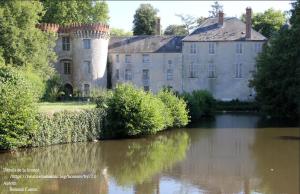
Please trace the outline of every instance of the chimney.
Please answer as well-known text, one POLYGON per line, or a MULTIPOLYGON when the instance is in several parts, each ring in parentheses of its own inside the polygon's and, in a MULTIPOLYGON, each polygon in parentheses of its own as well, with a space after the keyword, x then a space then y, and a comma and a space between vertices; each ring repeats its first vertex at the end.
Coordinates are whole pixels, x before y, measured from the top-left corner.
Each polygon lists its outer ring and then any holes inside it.
POLYGON ((161 31, 160 18, 158 17, 156 18, 155 31, 155 35, 161 35, 161 31))
POLYGON ((245 38, 247 39, 251 39, 251 32, 252 24, 251 20, 252 14, 252 9, 249 7, 247 7, 246 10, 246 34, 245 38))
POLYGON ((223 11, 219 11, 218 17, 219 17, 218 21, 218 25, 221 26, 223 26, 224 19, 224 15, 223 11))

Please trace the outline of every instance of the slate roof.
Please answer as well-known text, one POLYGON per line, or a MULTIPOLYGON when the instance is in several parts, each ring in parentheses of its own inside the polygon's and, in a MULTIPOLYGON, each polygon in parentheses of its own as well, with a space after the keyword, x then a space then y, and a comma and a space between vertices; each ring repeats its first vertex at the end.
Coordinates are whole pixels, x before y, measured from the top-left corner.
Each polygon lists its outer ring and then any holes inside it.
POLYGON ((146 53, 144 52, 161 53, 177 53, 181 52, 182 48, 182 40, 185 36, 166 36, 146 35, 139 35, 141 36, 119 37, 111 37, 109 43, 109 52, 126 53, 137 53, 141 52, 146 53))
MULTIPOLYGON (((189 35, 184 38, 183 41, 232 41, 245 40, 246 24, 244 23, 240 20, 234 17, 230 17, 232 18, 224 18, 223 26, 219 26, 218 23, 218 18, 209 18, 204 21, 198 28, 189 35)), ((262 35, 258 32, 253 29, 251 29, 251 39, 246 39, 249 40, 253 40, 260 41, 267 40, 267 38, 262 35)))

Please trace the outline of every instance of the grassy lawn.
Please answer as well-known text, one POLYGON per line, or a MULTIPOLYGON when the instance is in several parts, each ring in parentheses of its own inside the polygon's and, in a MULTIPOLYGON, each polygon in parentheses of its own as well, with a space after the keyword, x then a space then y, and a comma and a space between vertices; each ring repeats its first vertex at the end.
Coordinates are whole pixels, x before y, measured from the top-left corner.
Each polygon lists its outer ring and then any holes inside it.
POLYGON ((43 113, 52 113, 61 111, 65 110, 72 111, 76 111, 86 109, 91 109, 96 107, 96 104, 89 102, 53 102, 55 103, 47 102, 43 102, 38 104, 39 108, 39 111, 43 113))

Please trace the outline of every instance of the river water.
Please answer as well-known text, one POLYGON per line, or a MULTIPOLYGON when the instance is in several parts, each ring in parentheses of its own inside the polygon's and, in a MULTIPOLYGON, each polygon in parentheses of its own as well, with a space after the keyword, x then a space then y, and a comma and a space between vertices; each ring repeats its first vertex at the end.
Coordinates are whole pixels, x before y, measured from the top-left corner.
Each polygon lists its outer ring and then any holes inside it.
POLYGON ((228 194, 300 194, 299 168, 300 158, 300 134, 299 123, 276 120, 270 120, 264 119, 257 115, 249 113, 219 113, 212 119, 193 124, 190 128, 169 130, 156 135, 143 138, 119 140, 108 140, 97 142, 60 145, 24 150, 13 153, 0 153, 0 193, 6 194, 15 193, 54 194, 98 194, 102 193, 123 194, 191 194, 195 193, 228 194))

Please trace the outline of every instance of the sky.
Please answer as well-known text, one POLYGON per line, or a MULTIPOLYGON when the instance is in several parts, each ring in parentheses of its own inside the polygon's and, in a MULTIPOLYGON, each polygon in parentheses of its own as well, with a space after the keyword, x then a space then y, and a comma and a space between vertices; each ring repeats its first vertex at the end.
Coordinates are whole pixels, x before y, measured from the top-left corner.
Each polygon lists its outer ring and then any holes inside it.
MULTIPOLYGON (((175 16, 175 14, 188 14, 197 17, 203 16, 208 18, 208 11, 211 10, 211 6, 215 1, 149 1, 122 1, 108 0, 107 2, 109 7, 110 21, 110 26, 114 28, 121 28, 127 31, 132 31, 133 24, 132 23, 135 12, 139 5, 143 3, 149 3, 159 10, 158 15, 161 19, 161 24, 163 31, 169 24, 182 24, 182 23, 179 17, 175 16)), ((262 12, 270 8, 273 8, 277 10, 286 11, 291 9, 290 1, 218 1, 223 7, 225 17, 240 17, 241 14, 245 12, 246 7, 251 7, 254 12, 262 12)))

